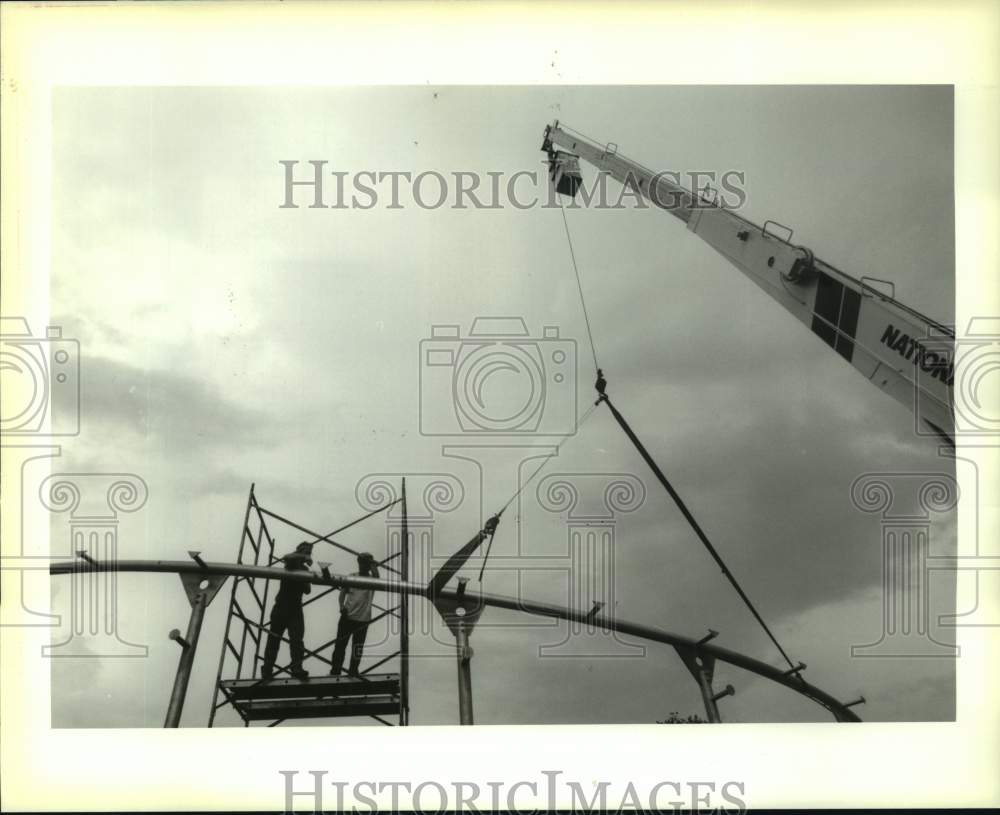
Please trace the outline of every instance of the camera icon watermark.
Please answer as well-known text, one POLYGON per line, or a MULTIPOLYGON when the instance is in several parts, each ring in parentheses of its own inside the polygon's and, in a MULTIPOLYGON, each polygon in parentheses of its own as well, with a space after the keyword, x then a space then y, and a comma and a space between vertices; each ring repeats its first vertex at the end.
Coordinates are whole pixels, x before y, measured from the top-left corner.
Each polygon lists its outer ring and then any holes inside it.
POLYGON ((420 433, 431 436, 448 435, 572 435, 577 430, 577 357, 575 340, 560 337, 558 326, 545 326, 540 337, 531 337, 521 317, 479 317, 474 320, 467 336, 463 337, 459 325, 433 325, 430 338, 420 341, 420 433))
POLYGON ((955 356, 957 371, 954 400, 956 433, 974 444, 991 437, 993 441, 1000 440, 1000 319, 979 317, 970 319, 965 334, 955 340, 955 356))
POLYGON ((80 433, 80 404, 79 341, 62 338, 62 329, 57 326, 49 326, 44 337, 33 336, 26 320, 21 317, 2 317, 0 321, 0 389, 4 393, 0 408, 0 433, 6 437, 19 436, 74 436, 80 433))
POLYGON ((992 445, 1000 441, 1000 318, 972 317, 964 334, 952 336, 949 331, 931 331, 928 336, 913 339, 904 337, 900 341, 910 339, 905 353, 913 363, 918 386, 914 390, 918 435, 931 435, 934 428, 954 423, 953 437, 973 446, 992 445))

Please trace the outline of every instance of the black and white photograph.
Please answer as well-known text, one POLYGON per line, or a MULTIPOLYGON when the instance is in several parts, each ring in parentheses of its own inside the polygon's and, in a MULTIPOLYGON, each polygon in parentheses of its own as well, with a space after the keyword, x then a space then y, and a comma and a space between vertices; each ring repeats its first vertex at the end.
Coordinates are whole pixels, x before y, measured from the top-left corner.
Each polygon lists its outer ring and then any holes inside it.
POLYGON ((63 88, 54 95, 52 320, 80 356, 66 384, 80 394, 80 431, 39 494, 52 513, 51 539, 74 558, 52 582, 53 608, 69 624, 53 633, 53 727, 138 726, 172 725, 503 724, 759 721, 951 720, 954 715, 953 573, 933 566, 955 552, 953 431, 950 410, 953 307, 952 92, 948 87, 426 88, 322 89, 63 88), (587 119, 588 137, 557 118, 573 110, 587 119), (143 659, 57 659, 66 654, 143 659))
MULTIPOLYGON (((224 81, 215 62, 182 64, 216 23, 206 16, 192 44, 177 46, 171 24, 200 24, 178 6, 161 17, 106 12, 137 31, 163 19, 165 43, 161 66, 163 78, 49 80, 30 105, 18 94, 19 70, 42 56, 13 53, 4 72, 4 113, 16 112, 4 153, 3 441, 5 712, 30 694, 48 733, 85 764, 82 736, 140 766, 145 743, 169 772, 188 794, 136 779, 121 808, 204 807, 366 811, 574 807, 581 811, 847 804, 849 795, 775 780, 799 749, 826 755, 921 737, 957 740, 977 709, 982 759, 998 754, 990 662, 997 649, 996 449, 998 408, 995 230, 970 243, 968 221, 996 214, 996 156, 970 190, 963 155, 972 90, 955 81, 810 81, 806 75, 762 82, 728 69, 722 79, 647 77, 593 81, 574 46, 549 41, 533 81, 503 81, 396 55, 413 74, 358 64, 358 77, 224 81), (520 771, 461 774, 478 751, 519 763, 520 771), (615 743, 631 744, 605 780, 594 768, 615 743), (25 153, 38 151, 46 170, 27 185, 25 153), (628 749, 664 767, 628 774, 628 749), (547 738, 568 747, 529 764, 547 738), (282 751, 290 744, 320 748, 308 761, 282 751), (213 752, 244 774, 209 771, 213 752), (778 761, 752 746, 764 732, 778 761)), ((407 18, 427 38, 446 7, 423 19, 358 6, 241 8, 272 22, 285 54, 313 12, 342 45, 390 26, 387 50, 407 18)), ((997 788, 972 764, 962 793, 941 786, 942 800, 995 805, 997 788)), ((71 770, 103 810, 112 769, 71 770)), ((874 806, 880 771, 891 790, 901 770, 866 767, 858 794, 874 806)), ((4 16, 28 41, 46 15, 3 6, 4 16)), ((75 8, 44 42, 53 52, 84 19, 75 8)), ((492 6, 498 37, 519 19, 492 6)), ((438 31, 449 54, 473 49, 438 31)), ((46 809, 68 806, 55 784, 46 809)), ((18 809, 42 800, 11 792, 18 809)))

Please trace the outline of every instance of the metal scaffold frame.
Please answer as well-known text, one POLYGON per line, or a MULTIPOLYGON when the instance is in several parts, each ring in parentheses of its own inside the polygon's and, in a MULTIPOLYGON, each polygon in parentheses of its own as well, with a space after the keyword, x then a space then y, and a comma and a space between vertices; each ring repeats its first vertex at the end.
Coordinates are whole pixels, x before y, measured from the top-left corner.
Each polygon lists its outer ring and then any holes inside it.
MULTIPOLYGON (((254 567, 247 573, 232 572, 233 579, 207 727, 213 727, 217 712, 226 705, 232 706, 247 727, 252 720, 241 710, 231 689, 234 680, 251 680, 250 689, 264 684, 260 674, 263 648, 268 634, 268 600, 271 580, 289 578, 288 572, 274 568, 282 563, 282 557, 275 554, 276 537, 268 526, 268 519, 279 522, 301 534, 310 536, 312 543, 326 543, 357 557, 359 552, 335 540, 333 536, 400 503, 402 518, 398 534, 390 534, 388 544, 396 549, 377 564, 396 577, 388 583, 405 582, 409 573, 409 533, 407 520, 405 482, 403 478, 400 498, 326 534, 318 533, 260 505, 255 494, 255 484, 251 484, 244 516, 236 563, 236 567, 254 567), (399 567, 390 565, 398 557, 399 567)), ((389 608, 375 607, 379 612, 368 624, 387 618, 399 620, 399 649, 360 671, 361 681, 370 679, 373 671, 396 657, 400 662, 398 693, 398 725, 405 726, 409 720, 409 594, 397 591, 398 605, 389 608)), ((305 656, 317 658, 329 666, 333 662, 321 653, 338 642, 336 636, 317 647, 306 649, 305 656)), ((303 608, 338 590, 342 584, 333 584, 304 602, 303 608)), ((287 672, 290 665, 275 665, 275 677, 287 672)), ((394 725, 380 715, 367 714, 384 725, 394 725)), ((329 575, 329 563, 317 560, 324 575, 329 575)), ((284 718, 271 720, 269 726, 279 726, 284 718)), ((185 651, 183 658, 193 660, 193 647, 191 655, 185 651)), ((281 635, 280 640, 288 645, 290 638, 281 635)), ((207 601, 200 604, 202 615, 207 601)), ((191 552, 199 564, 203 562, 191 552)))

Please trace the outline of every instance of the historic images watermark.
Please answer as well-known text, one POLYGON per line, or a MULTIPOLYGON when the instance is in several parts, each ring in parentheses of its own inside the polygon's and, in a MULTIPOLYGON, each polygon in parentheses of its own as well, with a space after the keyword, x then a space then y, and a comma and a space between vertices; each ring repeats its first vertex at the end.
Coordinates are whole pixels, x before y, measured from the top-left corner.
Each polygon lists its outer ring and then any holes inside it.
POLYGON ((361 813, 386 811, 455 812, 545 811, 568 810, 574 812, 620 812, 707 811, 731 813, 745 813, 746 782, 734 780, 662 780, 652 784, 601 780, 584 782, 562 778, 563 770, 542 770, 537 777, 520 779, 512 782, 498 781, 479 782, 453 780, 445 783, 429 780, 414 783, 409 781, 361 780, 353 782, 328 778, 327 770, 309 770, 297 784, 298 770, 278 770, 282 778, 284 811, 288 813, 333 811, 361 813))
POLYGON ((21 526, 16 540, 4 540, 0 572, 3 576, 5 601, 0 626, 64 628, 62 640, 42 647, 44 657, 146 657, 148 646, 127 641, 118 631, 118 575, 113 566, 118 559, 120 515, 140 511, 149 497, 146 482, 137 474, 108 472, 57 472, 41 478, 41 463, 60 456, 63 450, 55 441, 81 434, 80 343, 64 336, 61 326, 48 326, 44 336, 35 336, 23 317, 3 317, 0 333, 0 385, 3 395, 1 415, 4 507, 18 506, 21 526), (69 578, 69 625, 58 616, 33 611, 27 595, 30 574, 48 574, 51 563, 72 560, 77 564, 69 578), (50 521, 62 514, 66 519, 66 535, 54 534, 50 521), (89 566, 98 560, 113 567, 95 572, 89 566), (48 550, 41 543, 50 540, 48 550))
MULTIPOLYGON (((448 465, 435 472, 383 472, 364 475, 354 492, 359 505, 367 512, 400 499, 399 485, 404 476, 407 484, 409 580, 426 586, 466 540, 442 539, 442 525, 453 534, 460 516, 478 531, 499 508, 502 517, 497 533, 471 553, 466 564, 470 573, 480 575, 463 589, 474 597, 483 591, 483 580, 502 581, 519 600, 530 601, 532 581, 558 586, 564 607, 588 615, 588 622, 561 623, 553 619, 528 617, 502 622, 477 617, 476 626, 549 629, 553 639, 538 646, 539 657, 644 657, 645 646, 627 641, 612 626, 616 603, 618 525, 622 518, 639 510, 646 500, 645 482, 633 473, 564 471, 554 464, 561 445, 575 435, 581 423, 576 339, 564 337, 558 325, 545 325, 532 334, 522 316, 480 316, 470 321, 468 332, 458 324, 435 324, 419 345, 419 418, 421 435, 442 440, 438 451, 448 465)), ((411 629, 428 635, 412 645, 414 656, 449 653, 455 642, 430 604, 420 604, 411 618, 411 629)), ((402 529, 401 507, 397 503, 385 515, 387 558, 398 563, 402 529)), ((388 643, 399 621, 392 619, 383 640, 388 643)))
MULTIPOLYGON (((491 171, 458 171, 443 173, 436 170, 340 170, 327 160, 278 160, 281 167, 280 209, 310 209, 357 210, 418 208, 428 210, 447 208, 458 210, 496 210, 508 208, 523 210, 538 208, 557 209, 561 207, 554 185, 549 183, 547 170, 491 171)), ((608 188, 609 173, 598 172, 591 183, 582 182, 567 208, 624 209, 646 209, 654 205, 662 209, 714 207, 736 210, 744 206, 747 200, 745 172, 733 169, 720 172, 715 170, 663 171, 655 174, 644 190, 638 179, 629 176, 622 185, 608 188), (699 194, 691 196, 660 196, 658 183, 661 179, 699 194)))

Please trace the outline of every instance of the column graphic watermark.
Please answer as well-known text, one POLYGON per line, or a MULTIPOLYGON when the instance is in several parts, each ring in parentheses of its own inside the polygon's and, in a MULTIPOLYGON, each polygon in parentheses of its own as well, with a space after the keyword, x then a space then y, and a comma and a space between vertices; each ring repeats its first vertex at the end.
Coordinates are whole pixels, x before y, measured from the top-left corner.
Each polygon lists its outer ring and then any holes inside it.
POLYGON ((959 488, 956 479, 942 473, 885 472, 863 474, 851 486, 851 498, 854 505, 863 512, 880 514, 882 558, 882 631, 878 640, 870 643, 852 645, 851 654, 855 657, 953 657, 959 654, 958 646, 936 640, 931 629, 931 598, 929 570, 932 523, 934 516, 953 511, 959 501, 959 488))
POLYGON ((53 560, 66 558, 47 552, 41 542, 49 537, 40 529, 26 528, 27 513, 25 497, 30 494, 33 502, 35 493, 31 488, 32 483, 37 483, 40 474, 32 471, 42 469, 39 463, 59 456, 62 450, 58 445, 22 444, 12 445, 4 444, 0 450, 3 460, 0 470, 0 493, 3 497, 3 508, 15 507, 19 509, 17 536, 4 537, 0 542, 0 576, 3 601, 0 605, 0 627, 18 628, 55 627, 60 624, 60 616, 37 611, 30 607, 28 584, 31 574, 48 574, 49 565, 53 560))
MULTIPOLYGON (((373 511, 400 498, 399 489, 402 476, 407 480, 407 535, 409 575, 387 572, 386 577, 392 582, 405 580, 426 586, 433 576, 435 566, 446 561, 446 556, 435 556, 435 526, 442 516, 460 510, 466 499, 466 491, 460 479, 449 473, 375 473, 364 476, 356 485, 355 496, 357 503, 366 511, 373 511)), ((403 540, 403 517, 401 504, 397 504, 385 513, 384 527, 386 559, 398 569, 402 561, 400 553, 403 540)), ((415 603, 410 608, 410 633, 435 634, 434 610, 429 603, 415 603)), ((410 656, 440 655, 442 650, 432 647, 432 643, 421 638, 410 642, 410 656)), ((400 619, 391 615, 384 640, 389 641, 399 633, 400 619)), ((441 643, 450 644, 442 637, 441 643)))
MULTIPOLYGON (((614 620, 618 601, 616 589, 618 544, 616 534, 617 521, 621 515, 635 512, 645 503, 646 491, 643 481, 632 474, 592 473, 554 473, 542 479, 536 489, 537 502, 545 511, 565 517, 567 556, 564 568, 568 608, 587 609, 590 617, 614 620)), ((598 657, 645 656, 645 646, 626 642, 615 630, 602 630, 593 625, 574 620, 562 627, 563 638, 559 642, 539 645, 539 657, 598 657), (609 651, 608 642, 616 646, 609 651)))
POLYGON ((146 657, 148 646, 129 642, 120 635, 118 620, 118 589, 117 572, 90 569, 94 563, 107 564, 112 570, 118 560, 119 513, 134 513, 144 506, 148 497, 148 488, 142 477, 127 473, 58 473, 49 476, 41 484, 39 494, 40 501, 50 512, 67 515, 69 545, 78 565, 71 577, 70 628, 66 639, 43 647, 43 655, 49 657, 146 657))

